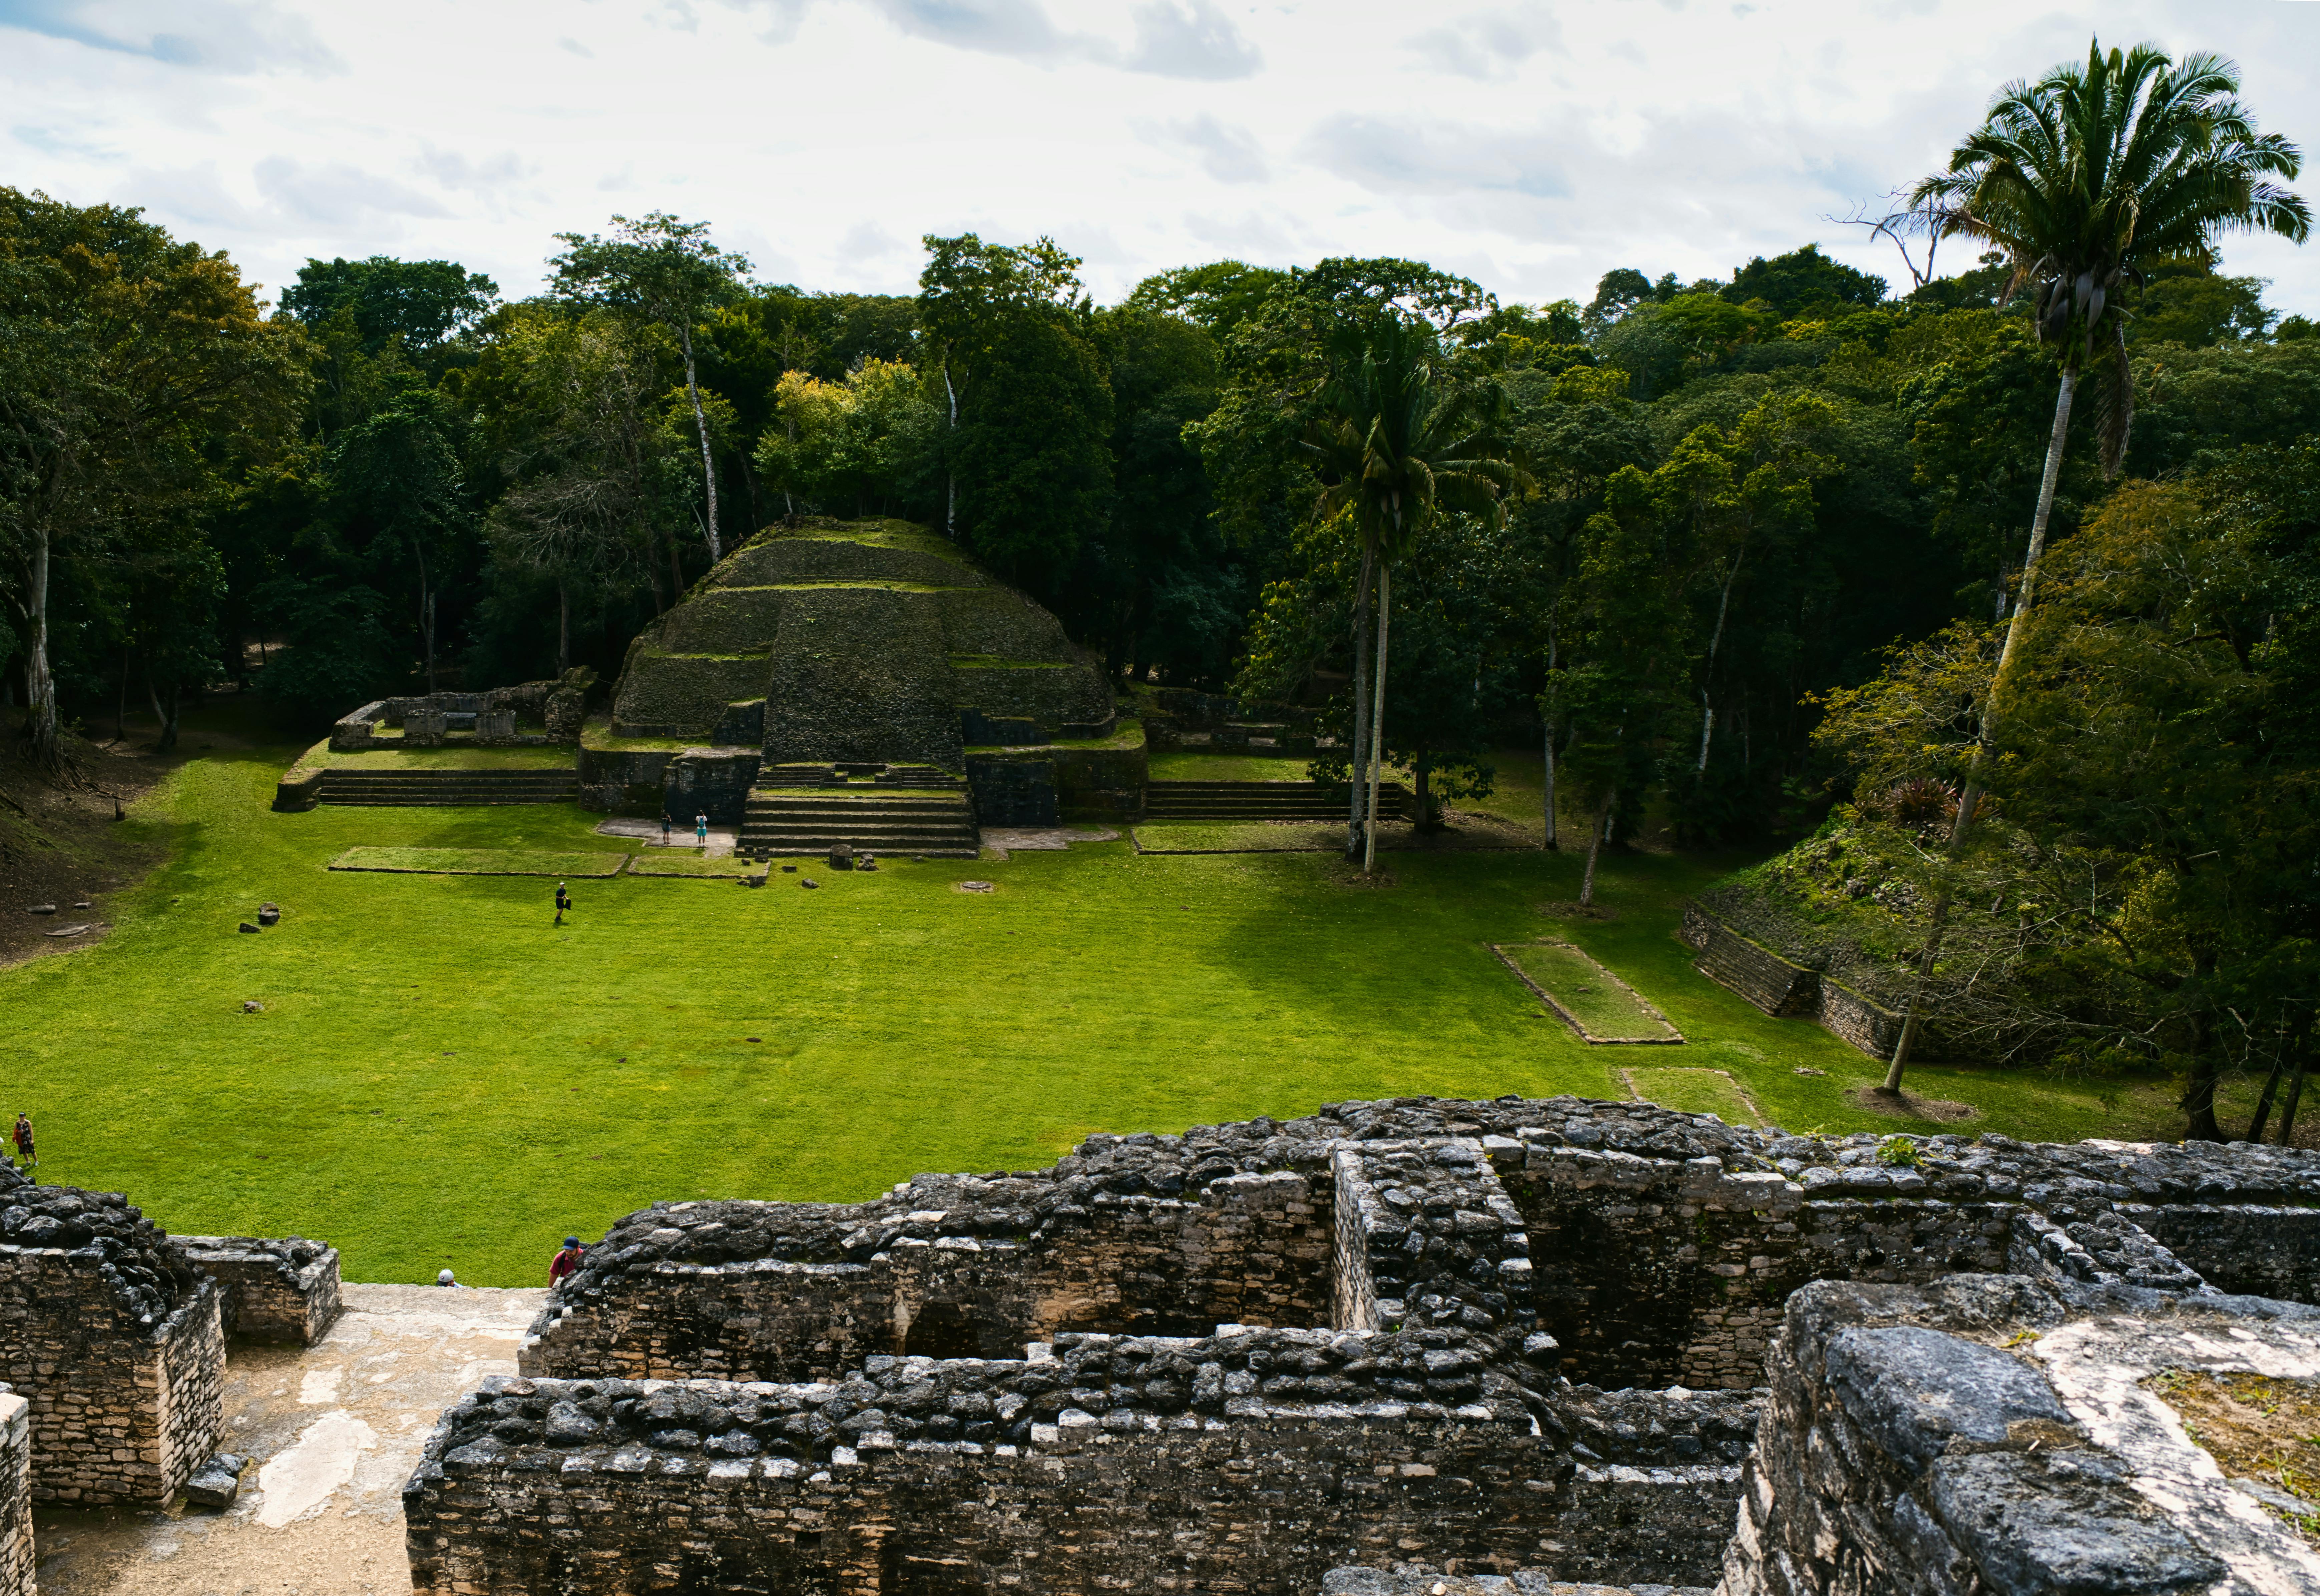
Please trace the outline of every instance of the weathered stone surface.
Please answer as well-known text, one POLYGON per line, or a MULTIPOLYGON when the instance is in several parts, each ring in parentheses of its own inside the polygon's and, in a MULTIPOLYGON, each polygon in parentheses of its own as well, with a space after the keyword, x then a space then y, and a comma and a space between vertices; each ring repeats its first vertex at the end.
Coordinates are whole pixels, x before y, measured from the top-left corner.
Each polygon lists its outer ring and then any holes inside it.
POLYGON ((2247 1509, 2147 1385, 2160 1368, 2320 1373, 2320 1312, 2299 1304, 2007 1276, 1964 1277, 1924 1289, 1822 1282, 1796 1294, 1768 1366, 1772 1384, 1725 1562, 1724 1596, 1829 1596, 1866 1591, 2023 1596, 2049 1592, 2320 1592, 2320 1557, 2289 1526, 2247 1509))

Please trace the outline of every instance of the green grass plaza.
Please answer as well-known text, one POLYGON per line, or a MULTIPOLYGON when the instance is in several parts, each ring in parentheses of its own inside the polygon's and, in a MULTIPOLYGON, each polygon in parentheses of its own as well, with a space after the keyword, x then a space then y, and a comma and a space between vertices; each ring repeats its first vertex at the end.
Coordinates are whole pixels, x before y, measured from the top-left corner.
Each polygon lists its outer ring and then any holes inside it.
MULTIPOLYGON (((106 902, 104 941, 0 970, 8 1112, 36 1114, 45 1181, 123 1193, 186 1233, 311 1234, 341 1248, 349 1279, 533 1285, 557 1240, 654 1202, 702 1196, 857 1201, 917 1172, 1044 1166, 1091 1131, 1162 1131, 1394 1095, 1634 1097, 1803 1131, 1992 1129, 2031 1139, 2165 1134, 2162 1084, 2078 1085, 2039 1073, 1922 1067, 1912 1089, 1980 1111, 1964 1127, 1890 1118, 1854 1101, 1880 1067, 1806 1019, 1772 1019, 1698 973, 1675 933, 1684 898, 1746 859, 1606 852, 1598 901, 1612 918, 1564 918, 1582 860, 1535 848, 1382 853, 1391 886, 1356 886, 1334 852, 1137 853, 1132 835, 977 861, 884 859, 876 873, 836 871, 811 859, 750 890, 728 875, 569 878, 576 911, 556 928, 550 877, 331 870, 351 848, 455 850, 470 859, 645 852, 572 805, 269 811, 273 788, 296 748, 218 744, 169 773, 123 824, 168 853, 159 870, 106 902), (1581 949, 1681 1032, 1678 1045, 1589 1045, 1493 950, 1542 943, 1581 949), (255 936, 236 930, 266 900, 283 906, 281 924, 255 936)), ((1537 831, 1540 769, 1509 753, 1487 812, 1537 831)), ((1302 775, 1302 762, 1157 755, 1154 775, 1302 775)), ((1217 826, 1212 846, 1247 846, 1246 826, 1217 826)))

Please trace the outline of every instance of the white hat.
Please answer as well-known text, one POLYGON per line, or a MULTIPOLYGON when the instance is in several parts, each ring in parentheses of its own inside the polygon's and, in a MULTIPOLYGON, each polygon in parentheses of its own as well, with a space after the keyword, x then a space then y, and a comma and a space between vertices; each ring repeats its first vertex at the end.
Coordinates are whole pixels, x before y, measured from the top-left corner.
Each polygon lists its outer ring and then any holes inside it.
POLYGON ((447 1267, 440 1270, 437 1277, 437 1285, 449 1285, 456 1284, 453 1269, 447 1267))

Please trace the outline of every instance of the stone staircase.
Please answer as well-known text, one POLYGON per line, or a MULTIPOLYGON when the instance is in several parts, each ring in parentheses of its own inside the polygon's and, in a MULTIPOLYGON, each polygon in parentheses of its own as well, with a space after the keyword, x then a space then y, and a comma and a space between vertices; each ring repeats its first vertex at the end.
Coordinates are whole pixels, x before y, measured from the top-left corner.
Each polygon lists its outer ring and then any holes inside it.
POLYGON ((1790 961, 1719 923, 1709 922, 1696 966, 1699 972, 1747 999, 1768 1015, 1790 1016, 1813 1014, 1820 1004, 1820 973, 1790 961))
MULTIPOLYGON (((1345 789, 1300 781, 1178 780, 1149 782, 1146 791, 1145 819, 1148 822, 1240 820, 1345 821, 1349 802, 1345 789)), ((1381 819, 1401 819, 1407 791, 1400 783, 1383 783, 1379 800, 1381 819)))
POLYGON ((579 780, 577 769, 426 769, 395 770, 334 767, 324 771, 316 800, 323 805, 403 807, 546 804, 577 798, 579 780))
POLYGON ((748 856, 817 855, 843 842, 856 851, 969 859, 980 857, 980 836, 965 783, 961 778, 933 766, 853 764, 819 765, 785 764, 767 767, 748 799, 736 852, 748 856))

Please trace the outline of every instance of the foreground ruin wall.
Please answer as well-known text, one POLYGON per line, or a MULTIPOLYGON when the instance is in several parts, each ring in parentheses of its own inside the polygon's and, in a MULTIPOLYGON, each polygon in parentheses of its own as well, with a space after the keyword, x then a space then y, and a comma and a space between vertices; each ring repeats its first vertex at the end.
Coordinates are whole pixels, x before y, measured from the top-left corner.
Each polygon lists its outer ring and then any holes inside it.
POLYGON ((117 1195, 28 1185, 19 1177, 0 1194, 0 1377, 28 1402, 34 1498, 41 1502, 86 1506, 166 1501, 208 1453, 221 1429, 224 1351, 218 1285, 188 1264, 138 1210, 117 1195))
POLYGON ((2234 1483, 2189 1436, 2154 1376, 2251 1375, 2309 1382, 2320 1376, 2320 1312, 2300 1304, 2217 1294, 2178 1296, 2134 1287, 2062 1287, 2017 1276, 1966 1276, 1924 1289, 1820 1284, 1797 1294, 1767 1367, 1772 1388, 1725 1564, 1724 1596, 1835 1596, 1835 1592, 2202 1591, 2222 1596, 2320 1591, 2320 1550, 2300 1535, 2293 1513, 2259 1482, 2234 1483))
POLYGON ((35 1547, 32 1510, 32 1498, 30 1407, 24 1398, 0 1386, 0 1596, 35 1596, 35 1547))
POLYGON ((1328 1105, 1313 1117, 1089 1140, 1049 1170, 918 1177, 865 1204, 671 1204, 625 1219, 550 1300, 519 1355, 522 1376, 448 1414, 405 1502, 421 1590, 932 1591, 1235 1589, 1309 1592, 1337 1565, 1431 1565, 1447 1575, 1705 1586, 1723 1574, 1768 1353, 1799 1289, 1921 1292, 2004 1272, 2050 1299, 2127 1292, 2161 1303, 2214 1297, 2207 1272, 2293 1298, 2315 1296, 2320 1157, 2276 1150, 2097 1142, 2030 1146, 2001 1136, 1805 1139, 1630 1103, 1407 1099, 1328 1105))

